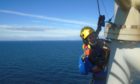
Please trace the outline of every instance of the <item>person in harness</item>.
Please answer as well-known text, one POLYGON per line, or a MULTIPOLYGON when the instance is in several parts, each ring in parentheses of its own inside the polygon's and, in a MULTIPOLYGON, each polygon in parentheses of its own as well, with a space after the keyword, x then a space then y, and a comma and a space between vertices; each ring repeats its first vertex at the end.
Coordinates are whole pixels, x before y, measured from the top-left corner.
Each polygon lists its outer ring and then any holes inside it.
POLYGON ((83 46, 82 46, 84 54, 81 57, 81 58, 83 62, 87 62, 87 59, 89 63, 90 61, 91 66, 88 64, 89 65, 85 67, 88 68, 88 71, 95 74, 98 73, 99 73, 104 70, 108 63, 108 61, 110 53, 110 49, 107 43, 104 39, 100 39, 99 40, 98 35, 101 30, 101 27, 105 25, 104 24, 105 16, 99 16, 98 25, 96 32, 92 27, 87 26, 83 27, 80 33, 80 37, 81 37, 83 42, 83 46), (92 66, 93 65, 95 66, 92 66))

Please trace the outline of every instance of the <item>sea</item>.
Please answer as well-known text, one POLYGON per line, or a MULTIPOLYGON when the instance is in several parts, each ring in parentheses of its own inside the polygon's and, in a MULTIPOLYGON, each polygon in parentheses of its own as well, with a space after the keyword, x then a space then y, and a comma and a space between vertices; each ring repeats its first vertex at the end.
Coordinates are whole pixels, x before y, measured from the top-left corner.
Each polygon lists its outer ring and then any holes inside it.
POLYGON ((80 55, 81 57, 82 51, 82 46, 81 48, 82 42, 80 41, 0 41, 0 84, 88 84, 92 76, 90 75, 81 75, 79 72, 78 65, 80 55))
MULTIPOLYGON (((82 52, 82 42, 80 41, 0 41, 0 84, 89 84, 89 82, 92 77, 92 75, 91 74, 87 75, 81 75, 79 72, 78 64, 79 62, 79 57, 81 56, 82 52)), ((133 75, 134 77, 133 82, 134 80, 133 84, 140 84, 140 78, 140 74, 139 73, 135 73, 135 71, 133 71, 133 75), (137 74, 139 74, 139 75, 135 76, 137 74)))

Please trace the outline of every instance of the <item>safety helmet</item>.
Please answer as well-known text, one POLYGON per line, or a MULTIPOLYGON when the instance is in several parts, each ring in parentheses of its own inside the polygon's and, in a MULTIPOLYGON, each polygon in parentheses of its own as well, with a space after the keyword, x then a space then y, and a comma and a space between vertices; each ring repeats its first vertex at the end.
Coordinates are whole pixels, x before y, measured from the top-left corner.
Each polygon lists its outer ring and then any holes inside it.
POLYGON ((84 27, 83 27, 80 33, 80 37, 83 39, 85 39, 92 33, 96 31, 92 28, 93 27, 86 26, 84 27))

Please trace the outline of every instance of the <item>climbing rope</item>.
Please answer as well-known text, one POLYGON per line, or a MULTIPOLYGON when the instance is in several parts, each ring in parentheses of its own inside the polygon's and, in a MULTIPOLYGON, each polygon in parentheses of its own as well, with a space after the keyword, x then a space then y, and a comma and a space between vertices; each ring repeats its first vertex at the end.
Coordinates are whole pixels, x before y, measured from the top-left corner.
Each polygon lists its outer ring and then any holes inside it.
POLYGON ((99 1, 97 0, 98 12, 100 16, 100 10, 99 1))
MULTIPOLYGON (((108 20, 104 22, 110 23, 111 22, 113 17, 114 17, 114 14, 109 18, 107 10, 103 0, 102 1, 102 3, 100 4, 102 4, 105 11, 105 15, 107 16, 108 20)), ((97 0, 97 2, 99 17, 101 14, 100 5, 99 0, 97 0)))
POLYGON ((109 20, 109 18, 108 13, 106 7, 104 3, 104 0, 102 0, 101 3, 104 9, 106 15, 109 20))

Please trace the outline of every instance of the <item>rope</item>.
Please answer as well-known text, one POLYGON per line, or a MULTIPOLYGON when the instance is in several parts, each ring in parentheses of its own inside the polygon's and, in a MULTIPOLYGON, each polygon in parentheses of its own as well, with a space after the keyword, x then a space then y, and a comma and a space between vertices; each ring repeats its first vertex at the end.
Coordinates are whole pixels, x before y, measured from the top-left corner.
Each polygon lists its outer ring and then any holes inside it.
MULTIPOLYGON (((101 3, 103 6, 105 13, 107 16, 108 20, 105 22, 111 22, 111 21, 114 16, 114 15, 113 13, 112 17, 109 18, 107 10, 103 0, 102 1, 102 3, 101 3)), ((100 16, 101 14, 100 5, 99 0, 97 0, 98 12, 100 16)))
POLYGON ((100 10, 99 1, 97 0, 98 12, 100 16, 100 10))
POLYGON ((102 4, 106 14, 108 19, 109 19, 108 13, 106 9, 106 7, 104 3, 104 0, 102 0, 102 4))

